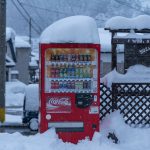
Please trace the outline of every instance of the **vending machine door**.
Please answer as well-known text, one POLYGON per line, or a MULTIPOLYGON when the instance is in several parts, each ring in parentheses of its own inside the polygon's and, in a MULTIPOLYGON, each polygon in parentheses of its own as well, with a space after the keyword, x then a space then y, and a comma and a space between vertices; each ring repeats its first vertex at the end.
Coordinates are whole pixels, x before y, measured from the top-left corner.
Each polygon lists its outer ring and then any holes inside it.
POLYGON ((95 131, 99 131, 99 107, 100 103, 99 101, 100 93, 99 89, 100 81, 99 69, 100 49, 99 45, 89 44, 49 44, 41 46, 43 50, 42 52, 41 59, 42 63, 41 68, 42 72, 41 73, 41 125, 41 131, 43 132, 50 128, 54 127, 59 137, 64 141, 76 143, 80 140, 87 138, 92 139, 93 135, 95 131))

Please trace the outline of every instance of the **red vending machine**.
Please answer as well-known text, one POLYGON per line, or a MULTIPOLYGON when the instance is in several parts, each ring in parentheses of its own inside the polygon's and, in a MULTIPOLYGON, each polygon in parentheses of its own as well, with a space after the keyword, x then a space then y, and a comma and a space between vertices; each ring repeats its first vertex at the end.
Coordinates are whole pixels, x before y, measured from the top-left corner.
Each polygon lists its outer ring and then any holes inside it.
POLYGON ((55 128, 59 138, 60 138, 65 142, 69 142, 76 143, 80 140, 87 138, 91 140, 95 131, 99 131, 99 118, 100 96, 100 59, 100 44, 40 44, 41 52, 41 99, 40 118, 41 116, 40 125, 40 132, 44 132, 50 128, 55 128))

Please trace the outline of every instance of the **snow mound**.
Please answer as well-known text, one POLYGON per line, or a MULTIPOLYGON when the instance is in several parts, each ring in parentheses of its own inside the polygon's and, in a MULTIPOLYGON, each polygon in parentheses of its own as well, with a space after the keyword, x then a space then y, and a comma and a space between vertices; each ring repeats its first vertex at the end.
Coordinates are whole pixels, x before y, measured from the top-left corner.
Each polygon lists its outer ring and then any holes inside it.
POLYGON ((16 82, 6 82, 6 96, 5 94, 6 102, 6 106, 23 106, 24 97, 25 89, 26 85, 23 83, 19 81, 14 81, 16 82))
POLYGON ((25 92, 26 100, 25 109, 28 111, 38 111, 39 109, 39 85, 37 84, 30 84, 26 87, 25 92))
POLYGON ((142 15, 138 16, 134 18, 128 18, 120 16, 117 16, 110 19, 106 22, 105 28, 116 29, 139 29, 137 30, 146 29, 150 29, 150 16, 146 15, 142 15))
POLYGON ((150 144, 149 140, 150 128, 133 128, 126 124, 125 123, 123 117, 120 113, 121 112, 117 111, 115 112, 114 112, 110 115, 105 118, 101 125, 101 134, 104 135, 108 135, 109 132, 114 132, 115 134, 118 138, 120 142, 120 143, 115 146, 116 145, 112 145, 112 147, 117 149, 120 150, 140 150, 149 150, 150 144))
POLYGON ((137 65, 129 67, 126 74, 122 74, 118 73, 114 68, 114 70, 110 72, 102 78, 101 79, 101 83, 104 83, 106 86, 111 87, 112 83, 119 83, 121 82, 126 83, 124 82, 129 83, 135 83, 133 82, 138 83, 143 82, 143 83, 147 82, 145 83, 150 83, 150 68, 142 65, 137 65))
POLYGON ((97 26, 95 21, 93 18, 86 16, 72 16, 60 20, 54 23, 45 29, 41 35, 40 39, 40 43, 90 43, 99 44, 99 38, 97 26))

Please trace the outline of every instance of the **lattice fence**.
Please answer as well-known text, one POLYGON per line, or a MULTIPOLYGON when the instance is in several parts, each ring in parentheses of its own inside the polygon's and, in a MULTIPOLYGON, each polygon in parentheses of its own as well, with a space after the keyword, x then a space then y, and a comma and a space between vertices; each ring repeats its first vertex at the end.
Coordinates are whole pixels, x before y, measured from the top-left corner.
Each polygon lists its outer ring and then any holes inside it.
POLYGON ((100 84, 100 119, 102 120, 106 115, 111 113, 112 111, 112 93, 111 89, 104 85, 105 84, 100 84))
POLYGON ((134 127, 141 127, 145 126, 150 127, 150 84, 148 83, 113 83, 112 86, 113 91, 112 96, 113 94, 113 100, 116 108, 120 110, 120 113, 124 115, 123 116, 125 120, 126 123, 134 127))

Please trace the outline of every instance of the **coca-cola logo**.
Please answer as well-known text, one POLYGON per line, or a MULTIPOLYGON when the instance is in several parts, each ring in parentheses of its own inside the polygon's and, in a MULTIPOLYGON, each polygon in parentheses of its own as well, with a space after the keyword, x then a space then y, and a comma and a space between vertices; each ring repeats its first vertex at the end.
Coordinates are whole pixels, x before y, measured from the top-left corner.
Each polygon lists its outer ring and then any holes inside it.
POLYGON ((70 98, 68 97, 53 97, 48 99, 48 103, 46 104, 50 105, 61 106, 59 105, 64 106, 71 106, 70 98))

